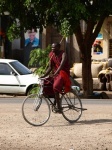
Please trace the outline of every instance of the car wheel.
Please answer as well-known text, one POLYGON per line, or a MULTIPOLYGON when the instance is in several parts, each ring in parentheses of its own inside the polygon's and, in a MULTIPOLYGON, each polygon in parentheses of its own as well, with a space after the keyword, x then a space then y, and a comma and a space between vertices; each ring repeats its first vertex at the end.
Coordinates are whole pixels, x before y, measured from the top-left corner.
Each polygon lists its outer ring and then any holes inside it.
POLYGON ((35 94, 38 93, 39 87, 40 86, 35 86, 37 87, 31 87, 28 89, 26 94, 27 96, 31 94, 35 94))

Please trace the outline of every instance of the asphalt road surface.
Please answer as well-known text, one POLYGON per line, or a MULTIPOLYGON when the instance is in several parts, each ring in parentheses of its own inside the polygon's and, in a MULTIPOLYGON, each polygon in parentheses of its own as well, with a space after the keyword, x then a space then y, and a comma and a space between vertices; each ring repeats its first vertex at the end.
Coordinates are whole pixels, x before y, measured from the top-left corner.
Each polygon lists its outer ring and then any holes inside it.
POLYGON ((15 97, 9 98, 11 97, 3 98, 4 97, 0 98, 0 150, 112 150, 112 100, 108 99, 108 100, 101 99, 87 100, 82 100, 83 106, 85 108, 87 108, 87 110, 83 112, 83 113, 80 119, 77 123, 73 124, 68 123, 63 117, 61 114, 57 114, 51 113, 51 116, 48 122, 44 125, 39 127, 35 127, 30 125, 26 123, 22 116, 21 109, 22 105, 23 97, 15 97))

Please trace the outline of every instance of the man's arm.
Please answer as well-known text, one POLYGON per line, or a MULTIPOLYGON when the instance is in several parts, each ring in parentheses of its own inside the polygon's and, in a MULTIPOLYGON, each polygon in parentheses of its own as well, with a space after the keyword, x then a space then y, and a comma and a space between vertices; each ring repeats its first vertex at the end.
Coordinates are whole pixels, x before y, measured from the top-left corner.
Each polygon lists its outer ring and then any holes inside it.
POLYGON ((45 74, 39 78, 43 78, 47 76, 47 74, 48 76, 51 71, 52 71, 51 60, 49 63, 48 69, 47 69, 45 74))

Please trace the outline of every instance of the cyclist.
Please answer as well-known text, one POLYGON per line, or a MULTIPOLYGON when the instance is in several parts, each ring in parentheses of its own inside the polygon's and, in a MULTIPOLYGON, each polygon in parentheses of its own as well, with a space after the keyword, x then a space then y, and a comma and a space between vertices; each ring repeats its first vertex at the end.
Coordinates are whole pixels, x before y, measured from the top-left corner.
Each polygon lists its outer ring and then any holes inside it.
POLYGON ((71 86, 70 77, 70 69, 68 60, 66 52, 62 50, 60 50, 60 44, 58 43, 53 43, 51 47, 52 49, 52 50, 49 54, 50 59, 48 69, 47 69, 45 74, 39 78, 43 78, 47 76, 52 72, 53 74, 52 76, 54 80, 53 85, 53 90, 55 95, 55 99, 57 104, 57 112, 61 113, 61 108, 59 98, 60 100, 59 93, 63 92, 62 91, 63 88, 65 93, 69 91, 70 91, 70 84, 71 86))

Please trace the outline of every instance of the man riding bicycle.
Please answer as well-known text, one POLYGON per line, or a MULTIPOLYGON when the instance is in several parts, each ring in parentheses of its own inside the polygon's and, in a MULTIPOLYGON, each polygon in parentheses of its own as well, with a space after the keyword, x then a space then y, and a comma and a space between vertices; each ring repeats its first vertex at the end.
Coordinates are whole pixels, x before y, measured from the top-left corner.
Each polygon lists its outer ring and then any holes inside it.
POLYGON ((61 113, 60 99, 59 94, 60 93, 61 93, 63 89, 65 93, 69 91, 70 91, 71 82, 70 81, 70 69, 68 60, 67 55, 65 51, 60 50, 60 44, 58 43, 53 43, 51 47, 52 47, 52 50, 49 54, 50 59, 48 68, 45 74, 39 78, 43 78, 49 75, 51 72, 51 70, 53 74, 52 76, 54 80, 53 85, 53 90, 55 95, 55 99, 57 104, 57 112, 61 113))

